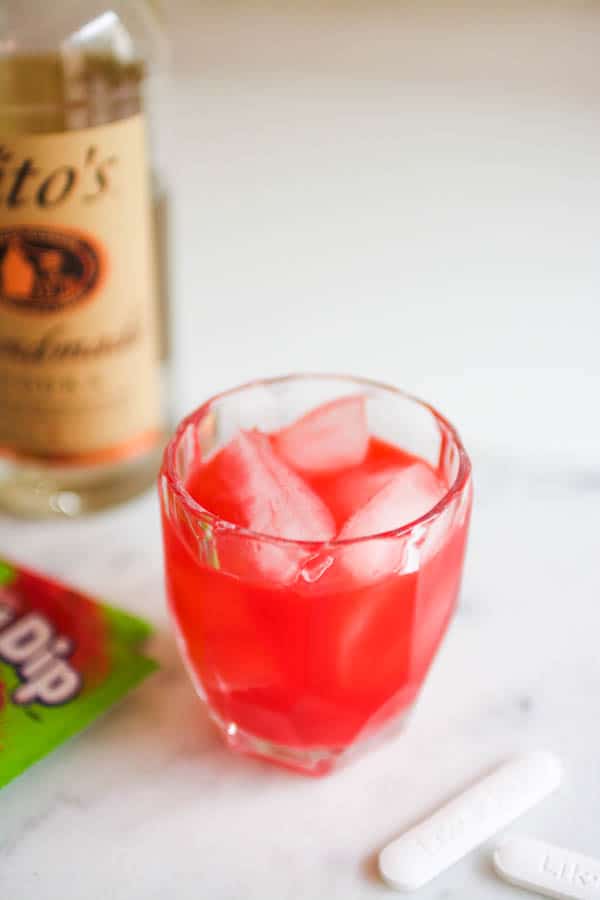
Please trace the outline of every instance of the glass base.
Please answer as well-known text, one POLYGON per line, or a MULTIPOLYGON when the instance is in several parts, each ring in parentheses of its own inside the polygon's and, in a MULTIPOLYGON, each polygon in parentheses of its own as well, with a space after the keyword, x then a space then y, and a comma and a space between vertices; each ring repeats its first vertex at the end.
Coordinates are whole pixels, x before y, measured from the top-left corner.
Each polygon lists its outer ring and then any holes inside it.
POLYGON ((210 710, 211 717, 216 724, 228 748, 240 754, 250 756, 303 774, 317 777, 325 775, 363 755, 377 746, 390 740, 404 730, 412 712, 412 707, 390 721, 378 731, 368 736, 360 738, 348 746, 331 748, 325 747, 310 747, 304 748, 278 744, 249 733, 238 727, 235 722, 224 722, 210 710))
POLYGON ((3 461, 0 465, 0 510, 25 518, 75 517, 121 503, 143 492, 155 482, 162 457, 164 442, 160 441, 147 452, 128 460, 100 466, 78 467, 56 467, 30 462, 3 461))

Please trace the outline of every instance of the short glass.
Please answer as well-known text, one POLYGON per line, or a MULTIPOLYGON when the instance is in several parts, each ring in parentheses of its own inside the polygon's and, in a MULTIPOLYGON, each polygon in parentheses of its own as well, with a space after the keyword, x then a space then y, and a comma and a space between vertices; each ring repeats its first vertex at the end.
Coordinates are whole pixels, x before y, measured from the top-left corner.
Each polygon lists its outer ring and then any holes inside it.
POLYGON ((181 422, 165 453, 160 482, 167 592, 182 654, 195 686, 230 748, 313 774, 321 774, 377 736, 401 724, 412 707, 455 608, 460 585, 471 506, 471 465, 455 428, 431 406, 396 389, 363 379, 337 376, 295 375, 251 383, 215 396, 181 422), (365 395, 370 433, 425 459, 450 486, 438 504, 414 522, 403 522, 401 508, 394 531, 352 540, 321 542, 292 541, 259 534, 220 519, 195 501, 185 488, 192 467, 229 441, 241 427, 275 431, 322 403, 349 394, 365 395), (295 576, 282 582, 251 565, 261 551, 280 554, 295 576), (394 560, 387 570, 377 560, 394 560), (357 561, 365 577, 356 577, 357 561))

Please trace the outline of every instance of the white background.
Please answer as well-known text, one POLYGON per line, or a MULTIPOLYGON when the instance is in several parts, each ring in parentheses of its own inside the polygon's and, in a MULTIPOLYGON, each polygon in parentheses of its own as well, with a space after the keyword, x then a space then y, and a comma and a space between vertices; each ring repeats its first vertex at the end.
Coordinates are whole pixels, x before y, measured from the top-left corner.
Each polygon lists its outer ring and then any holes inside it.
POLYGON ((598 456, 599 335, 600 133, 598 74, 600 7, 596 4, 316 3, 199 3, 171 0, 168 5, 173 51, 173 92, 164 118, 162 154, 167 163, 172 188, 174 236, 173 268, 177 349, 176 411, 181 414, 215 390, 256 376, 298 370, 340 370, 384 379, 422 394, 454 419, 472 450, 496 450, 569 465, 576 459, 593 466, 598 456))

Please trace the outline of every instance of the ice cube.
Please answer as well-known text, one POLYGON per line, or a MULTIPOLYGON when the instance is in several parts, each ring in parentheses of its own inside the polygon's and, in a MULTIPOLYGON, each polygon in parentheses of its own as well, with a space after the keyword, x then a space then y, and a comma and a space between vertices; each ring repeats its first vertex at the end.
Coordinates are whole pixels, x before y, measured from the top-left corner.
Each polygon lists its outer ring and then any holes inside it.
POLYGON ((366 410, 366 398, 362 396, 346 396, 327 403, 314 409, 288 427, 284 428, 273 436, 273 442, 276 450, 285 461, 299 471, 314 474, 341 469, 360 464, 367 453, 369 438, 366 410))
POLYGON ((378 534, 396 529, 422 516, 434 506, 443 495, 445 488, 431 468, 426 464, 418 462, 398 470, 371 499, 348 519, 340 533, 340 538, 354 538, 378 534))
MULTIPOLYGON (((257 431, 242 431, 209 462, 210 474, 211 501, 205 495, 198 497, 211 511, 228 519, 263 535, 300 541, 327 541, 335 535, 335 523, 327 507, 301 477, 279 458, 272 448, 268 436, 257 431)), ((298 549, 292 545, 288 547, 257 538, 244 541, 262 575, 285 582, 294 578, 300 565, 309 554, 299 554, 298 549)))
POLYGON ((320 494, 333 514, 340 529, 353 513, 364 507, 393 477, 402 471, 404 467, 391 465, 387 465, 380 467, 367 467, 363 465, 340 473, 319 486, 320 494))
MULTIPOLYGON (((398 471, 362 508, 351 515, 339 533, 339 539, 351 539, 376 535, 395 530, 423 515, 439 502, 445 491, 445 487, 426 463, 415 463, 398 471)), ((345 548, 342 557, 343 565, 350 569, 356 578, 363 581, 371 581, 398 570, 407 562, 414 570, 414 549, 409 537, 374 538, 345 548)))
POLYGON ((243 432, 224 449, 224 461, 226 467, 233 464, 234 479, 230 486, 231 493, 236 497, 249 528, 262 534, 295 540, 322 541, 332 538, 335 532, 332 516, 326 506, 304 480, 296 473, 273 451, 267 436, 257 431, 243 432))

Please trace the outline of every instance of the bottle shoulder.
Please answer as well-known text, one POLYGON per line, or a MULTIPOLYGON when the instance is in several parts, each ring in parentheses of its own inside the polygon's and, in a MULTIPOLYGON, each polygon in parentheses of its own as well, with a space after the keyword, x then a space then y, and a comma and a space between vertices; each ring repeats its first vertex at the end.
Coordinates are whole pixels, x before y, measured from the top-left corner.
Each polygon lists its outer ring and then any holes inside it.
POLYGON ((0 131, 6 133, 59 131, 106 123, 140 112, 146 105, 148 76, 159 74, 164 62, 164 43, 161 30, 146 0, 61 0, 61 4, 48 4, 46 0, 5 0, 0 9, 0 131))
POLYGON ((164 51, 161 27, 151 6, 144 0, 62 0, 57 4, 42 0, 4 0, 0 8, 0 57, 74 53, 78 51, 113 58, 123 65, 143 60, 146 66, 160 65, 164 51))

